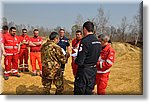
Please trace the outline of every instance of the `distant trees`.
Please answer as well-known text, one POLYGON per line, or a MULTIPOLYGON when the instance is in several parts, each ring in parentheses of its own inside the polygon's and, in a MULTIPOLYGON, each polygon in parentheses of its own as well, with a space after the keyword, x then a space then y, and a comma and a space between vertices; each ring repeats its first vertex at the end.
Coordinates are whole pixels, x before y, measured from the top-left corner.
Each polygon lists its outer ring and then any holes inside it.
POLYGON ((142 25, 143 27, 142 18, 143 20, 142 13, 142 4, 140 4, 140 10, 137 15, 134 16, 132 21, 130 23, 128 20, 126 16, 124 16, 121 20, 120 24, 116 27, 109 23, 110 17, 109 15, 106 15, 106 13, 102 7, 101 6, 98 10, 98 13, 96 17, 92 18, 88 19, 90 18, 85 19, 81 16, 83 15, 78 15, 76 21, 75 20, 75 25, 73 25, 71 29, 72 31, 72 37, 74 37, 75 31, 78 29, 80 29, 83 23, 88 20, 93 22, 95 26, 95 31, 96 35, 98 35, 102 33, 107 34, 110 36, 112 41, 127 42, 134 42, 135 46, 136 45, 138 41, 143 41, 142 39, 143 35, 143 31, 142 33, 143 28, 142 25))

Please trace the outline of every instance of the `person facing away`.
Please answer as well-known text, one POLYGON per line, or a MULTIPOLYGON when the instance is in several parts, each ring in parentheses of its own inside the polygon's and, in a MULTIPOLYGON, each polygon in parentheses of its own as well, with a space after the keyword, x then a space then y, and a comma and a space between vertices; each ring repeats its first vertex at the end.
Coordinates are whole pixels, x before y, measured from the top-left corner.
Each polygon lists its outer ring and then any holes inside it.
POLYGON ((30 50, 30 60, 32 68, 32 76, 37 76, 36 59, 38 62, 38 63, 40 70, 40 75, 42 75, 42 70, 41 55, 41 48, 43 40, 42 37, 39 36, 38 33, 39 35, 39 30, 38 29, 34 29, 33 34, 34 32, 34 36, 32 38, 31 37, 29 42, 30 50))
POLYGON ((56 87, 56 91, 55 94, 62 94, 63 88, 64 90, 63 81, 63 75, 61 67, 61 64, 65 64, 67 59, 63 53, 61 47, 56 44, 59 42, 59 36, 57 32, 52 32, 49 37, 50 40, 46 40, 48 41, 42 45, 41 51, 42 67, 42 74, 43 72, 42 79, 42 83, 44 87, 45 94, 50 94, 50 91, 52 82, 54 83, 56 87))
POLYGON ((75 65, 75 59, 78 52, 79 45, 82 38, 82 31, 81 30, 77 30, 76 33, 76 39, 75 37, 72 41, 72 61, 71 66, 72 64, 72 69, 74 77, 76 76, 77 68, 78 67, 76 63, 75 65), (73 57, 73 55, 74 55, 74 56, 73 57))
POLYGON ((74 86, 74 94, 77 95, 89 95, 93 94, 92 90, 94 89, 96 73, 97 72, 96 65, 96 64, 98 60, 100 51, 101 51, 101 47, 100 43, 96 37, 94 33, 93 35, 94 28, 94 24, 92 22, 88 21, 83 24, 83 31, 84 37, 81 41, 78 51, 78 54, 76 59, 75 62, 78 66, 78 67, 75 79, 74 86))
POLYGON ((20 40, 21 44, 20 42, 20 46, 19 61, 19 71, 21 72, 26 71, 24 72, 29 72, 28 65, 28 56, 29 50, 28 49, 30 37, 27 35, 27 29, 22 29, 22 35, 19 36, 20 40))
POLYGON ((99 59, 97 63, 97 71, 96 78, 97 90, 97 94, 100 95, 105 95, 106 91, 106 88, 108 83, 110 71, 110 69, 114 62, 115 52, 116 51, 112 48, 110 42, 109 44, 110 39, 108 35, 104 34, 102 34, 98 36, 99 41, 100 41, 102 46, 102 50, 101 50, 99 59))
MULTIPOLYGON (((62 49, 64 53, 66 53, 67 58, 71 57, 70 56, 70 52, 71 50, 69 40, 66 36, 65 38, 65 29, 62 28, 59 30, 60 40, 58 43, 58 44, 62 49)), ((64 74, 65 68, 65 64, 61 64, 62 71, 64 74)))

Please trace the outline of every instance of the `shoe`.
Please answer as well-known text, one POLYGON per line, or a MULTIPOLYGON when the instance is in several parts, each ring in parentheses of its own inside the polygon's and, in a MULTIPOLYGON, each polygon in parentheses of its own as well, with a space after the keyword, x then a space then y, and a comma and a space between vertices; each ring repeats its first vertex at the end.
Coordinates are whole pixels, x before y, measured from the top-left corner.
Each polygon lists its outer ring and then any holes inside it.
POLYGON ((32 76, 37 76, 37 73, 32 73, 32 76))
POLYGON ((22 70, 17 71, 20 73, 24 71, 22 70))
POLYGON ((4 76, 4 79, 7 80, 9 79, 9 76, 4 76))
POLYGON ((25 72, 29 72, 29 70, 27 69, 25 69, 25 72))
POLYGON ((21 76, 19 74, 15 75, 15 76, 19 78, 21 76))

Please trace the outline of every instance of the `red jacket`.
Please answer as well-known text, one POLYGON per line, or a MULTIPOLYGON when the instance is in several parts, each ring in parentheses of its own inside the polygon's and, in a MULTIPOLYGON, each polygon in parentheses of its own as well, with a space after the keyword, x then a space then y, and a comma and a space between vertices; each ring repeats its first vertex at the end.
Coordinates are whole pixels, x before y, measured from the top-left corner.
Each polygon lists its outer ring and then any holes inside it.
POLYGON ((2 43, 3 41, 5 51, 7 55, 13 55, 18 53, 18 47, 20 43, 19 37, 17 36, 12 36, 9 34, 4 34, 3 40, 2 43))
POLYGON ((108 46, 107 44, 105 48, 101 50, 99 59, 97 63, 97 73, 105 73, 109 72, 109 68, 113 65, 114 61, 115 53, 114 49, 112 48, 110 44, 108 44, 108 46))
MULTIPOLYGON (((30 49, 31 53, 33 51, 39 51, 40 53, 41 45, 36 45, 38 46, 31 46, 30 49)), ((36 39, 36 37, 32 37, 31 39, 30 37, 30 42, 38 42, 43 41, 41 37, 37 37, 36 39)))
MULTIPOLYGON (((25 35, 21 35, 20 37, 19 35, 20 41, 21 42, 26 41, 24 42, 29 42, 30 38, 28 35, 23 36, 25 35)), ((22 49, 23 49, 27 48, 28 44, 23 44, 19 47, 22 49)))

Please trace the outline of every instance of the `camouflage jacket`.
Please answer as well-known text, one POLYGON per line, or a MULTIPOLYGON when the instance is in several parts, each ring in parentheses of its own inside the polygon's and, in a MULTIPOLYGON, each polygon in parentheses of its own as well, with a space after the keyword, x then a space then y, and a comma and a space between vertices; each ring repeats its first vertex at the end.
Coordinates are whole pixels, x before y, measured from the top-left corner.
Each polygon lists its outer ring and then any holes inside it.
POLYGON ((42 68, 42 73, 44 78, 50 79, 54 79, 55 76, 59 69, 60 70, 61 70, 60 66, 62 65, 60 64, 65 64, 67 59, 66 58, 61 49, 61 47, 56 44, 52 41, 48 40, 47 42, 42 45, 41 52, 42 68))

